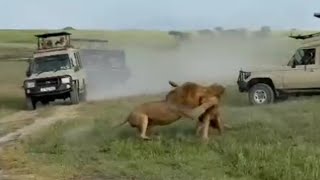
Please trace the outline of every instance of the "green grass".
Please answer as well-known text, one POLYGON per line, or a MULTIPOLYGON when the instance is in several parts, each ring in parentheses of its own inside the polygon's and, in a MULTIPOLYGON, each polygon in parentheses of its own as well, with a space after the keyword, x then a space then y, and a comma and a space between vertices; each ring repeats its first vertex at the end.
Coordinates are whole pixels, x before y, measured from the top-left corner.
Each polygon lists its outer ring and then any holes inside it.
MULTIPOLYGON (((13 157, 18 161, 23 160, 25 164, 4 164, 8 167, 23 168, 28 167, 30 171, 43 176, 50 174, 51 178, 61 179, 74 176, 96 178, 100 177, 104 178, 127 179, 135 177, 137 179, 259 179, 267 180, 272 179, 319 179, 320 153, 318 145, 320 137, 318 131, 320 113, 317 109, 319 98, 287 102, 265 107, 248 107, 244 101, 242 105, 229 104, 227 100, 223 110, 224 119, 233 125, 233 129, 225 132, 223 136, 212 135, 209 144, 202 144, 199 139, 194 137, 194 128, 195 122, 185 119, 169 126, 158 128, 160 138, 155 137, 152 142, 143 142, 137 138, 136 131, 127 125, 118 129, 111 128, 124 119, 131 108, 136 104, 146 100, 138 98, 137 99, 106 102, 96 102, 84 106, 81 113, 81 118, 67 123, 59 123, 47 130, 32 137, 15 150, 11 149, 10 153, 20 155, 13 157)), ((235 99, 238 95, 235 91, 230 98, 235 99)), ((3 157, 3 162, 10 162, 10 158, 3 157)), ((147 100, 160 98, 156 97, 147 100)))
POLYGON ((25 62, 0 62, 0 74, 1 72, 0 81, 0 99, 1 103, 0 105, 0 109, 15 110, 19 110, 23 109, 23 104, 24 92, 21 86, 23 85, 23 81, 25 74, 26 67, 27 63, 25 62))
MULTIPOLYGON (((320 99, 317 97, 294 100, 264 107, 254 107, 248 106, 247 95, 238 93, 236 87, 229 87, 222 111, 225 120, 233 126, 233 130, 227 130, 222 136, 212 135, 209 144, 202 144, 198 138, 194 136, 195 122, 185 119, 169 126, 157 128, 161 135, 148 143, 137 139, 137 131, 127 125, 115 130, 113 126, 123 121, 131 109, 136 105, 143 102, 164 97, 162 96, 149 96, 125 98, 119 100, 96 102, 89 102, 83 105, 79 112, 79 117, 73 121, 61 122, 30 137, 15 147, 8 149, 4 154, 0 155, 0 167, 9 172, 20 174, 35 174, 41 177, 50 177, 54 179, 99 179, 223 179, 241 179, 245 180, 256 179, 266 180, 286 179, 290 180, 319 179, 320 157, 319 141, 320 137, 318 130, 320 114, 318 108, 320 99)), ((121 48, 135 47, 140 48, 148 47, 149 51, 140 51, 128 49, 129 63, 134 64, 137 59, 160 61, 167 56, 158 53, 160 48, 164 54, 169 54, 177 50, 177 43, 164 32, 124 31, 120 32, 106 31, 73 31, 75 37, 100 38, 109 39, 112 47, 121 48)), ((201 52, 209 52, 222 46, 220 53, 228 53, 232 52, 235 56, 244 52, 248 52, 247 56, 253 54, 255 60, 268 63, 279 64, 279 57, 290 56, 298 44, 285 38, 278 31, 274 38, 266 40, 254 40, 250 43, 239 41, 205 41, 195 39, 190 46, 178 47, 179 52, 191 50, 201 52)), ((23 92, 20 88, 23 81, 26 66, 26 62, 0 61, 0 118, 6 116, 23 109, 23 92)), ((12 55, 18 49, 19 54, 30 52, 34 39, 32 35, 43 31, 4 31, 0 32, 0 54, 12 55)), ((13 124, 0 127, 0 135, 9 132, 5 129, 14 129, 22 124, 13 124)))

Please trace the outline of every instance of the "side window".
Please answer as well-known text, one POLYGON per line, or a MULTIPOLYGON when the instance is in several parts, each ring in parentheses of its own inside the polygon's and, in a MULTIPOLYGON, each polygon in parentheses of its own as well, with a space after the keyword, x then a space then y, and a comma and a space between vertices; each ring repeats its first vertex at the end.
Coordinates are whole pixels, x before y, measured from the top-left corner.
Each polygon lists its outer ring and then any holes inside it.
POLYGON ((296 66, 303 65, 310 65, 315 64, 315 54, 316 50, 315 48, 312 48, 308 49, 298 49, 292 58, 292 59, 289 64, 290 66, 293 62, 296 66))
POLYGON ((79 52, 77 52, 76 55, 77 55, 78 63, 81 69, 83 67, 82 64, 79 52))
POLYGON ((79 62, 79 60, 77 54, 78 53, 74 53, 74 54, 76 65, 77 66, 80 68, 81 68, 81 66, 79 62))
POLYGON ((315 64, 315 57, 316 49, 314 48, 310 48, 312 49, 304 49, 304 56, 302 57, 302 61, 301 59, 303 65, 310 65, 315 64))

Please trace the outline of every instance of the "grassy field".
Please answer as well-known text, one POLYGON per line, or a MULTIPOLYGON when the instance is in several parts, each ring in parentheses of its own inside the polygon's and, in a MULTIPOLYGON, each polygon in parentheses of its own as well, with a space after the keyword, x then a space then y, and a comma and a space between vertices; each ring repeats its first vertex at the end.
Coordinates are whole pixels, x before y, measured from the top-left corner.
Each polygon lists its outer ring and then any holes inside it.
MULTIPOLYGON (((246 94, 239 94, 235 86, 230 86, 223 103, 222 112, 223 118, 233 126, 233 130, 228 130, 221 136, 212 134, 209 144, 202 144, 194 134, 195 123, 188 119, 184 119, 170 126, 158 128, 160 135, 149 142, 144 142, 137 139, 135 130, 126 125, 117 129, 112 127, 125 119, 130 110, 136 105, 143 102, 155 99, 163 98, 163 95, 133 97, 114 100, 91 102, 81 105, 77 118, 72 121, 57 123, 48 129, 44 129, 15 146, 8 149, 0 155, 0 168, 11 174, 33 174, 44 179, 154 179, 212 179, 225 180, 240 179, 247 180, 251 179, 272 180, 284 179, 289 180, 316 180, 320 178, 320 162, 319 135, 318 130, 320 114, 318 110, 320 98, 316 97, 295 99, 263 107, 253 107, 248 105, 246 94)), ((14 113, 23 110, 23 92, 20 87, 23 79, 26 66, 26 62, 0 61, 0 100, 1 104, 0 118, 14 113)), ((113 40, 116 45, 120 47, 154 45, 149 48, 159 48, 170 49, 176 46, 175 42, 162 32, 91 32, 73 32, 78 36, 106 37, 113 40)), ((31 50, 33 39, 28 36, 34 35, 34 31, 25 31, 21 34, 17 31, 0 31, 1 47, 31 50)), ((290 53, 297 45, 276 36, 278 49, 272 56, 277 57, 282 57, 290 53)), ((241 43, 237 42, 229 47, 239 51, 249 50, 250 46, 236 49, 241 43)), ((270 53, 268 48, 257 47, 253 50, 262 49, 256 53, 270 53)), ((8 132, 3 125, 0 134, 8 132)), ((261 63, 268 58, 260 58, 261 63)), ((270 40, 269 46, 275 46, 270 40)), ((218 47, 222 44, 212 44, 218 47)), ((272 61, 275 65, 280 63, 272 61)))

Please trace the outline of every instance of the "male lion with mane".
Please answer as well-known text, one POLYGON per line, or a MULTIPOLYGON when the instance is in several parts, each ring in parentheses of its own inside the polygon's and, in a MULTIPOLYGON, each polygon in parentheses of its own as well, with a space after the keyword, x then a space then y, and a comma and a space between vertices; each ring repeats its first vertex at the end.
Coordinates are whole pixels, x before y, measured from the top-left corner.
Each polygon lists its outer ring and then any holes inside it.
POLYGON ((156 101, 148 102, 141 104, 134 108, 128 116, 126 120, 117 126, 120 126, 128 122, 132 127, 137 128, 138 132, 140 133, 140 137, 145 140, 149 140, 152 132, 152 128, 155 126, 162 126, 171 124, 183 117, 187 117, 190 118, 195 119, 193 115, 198 109, 202 115, 204 111, 210 107, 218 103, 216 96, 211 98, 202 99, 202 104, 195 108, 188 108, 184 106, 175 105, 164 100, 160 101, 156 101))
POLYGON ((209 86, 204 86, 191 82, 186 82, 180 86, 176 83, 172 81, 168 81, 170 85, 175 88, 168 93, 166 97, 167 101, 174 104, 186 106, 190 108, 194 108, 202 104, 201 100, 206 97, 217 97, 218 103, 212 106, 207 108, 203 114, 198 118, 196 130, 196 134, 199 134, 200 130, 204 130, 202 132, 203 137, 208 138, 209 125, 212 128, 217 128, 221 134, 223 131, 224 127, 231 128, 229 125, 223 125, 220 115, 219 108, 219 103, 222 97, 225 92, 225 87, 216 83, 209 86))

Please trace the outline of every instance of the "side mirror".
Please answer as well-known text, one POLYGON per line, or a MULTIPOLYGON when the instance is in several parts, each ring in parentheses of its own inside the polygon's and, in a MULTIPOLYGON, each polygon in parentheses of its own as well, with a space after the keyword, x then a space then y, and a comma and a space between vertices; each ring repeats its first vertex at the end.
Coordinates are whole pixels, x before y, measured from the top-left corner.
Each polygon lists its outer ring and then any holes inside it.
POLYGON ((75 66, 74 71, 76 72, 80 70, 79 66, 75 66))
POLYGON ((29 70, 26 71, 26 76, 29 77, 31 76, 31 71, 29 70))

